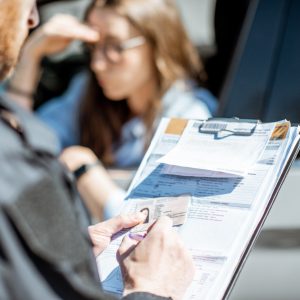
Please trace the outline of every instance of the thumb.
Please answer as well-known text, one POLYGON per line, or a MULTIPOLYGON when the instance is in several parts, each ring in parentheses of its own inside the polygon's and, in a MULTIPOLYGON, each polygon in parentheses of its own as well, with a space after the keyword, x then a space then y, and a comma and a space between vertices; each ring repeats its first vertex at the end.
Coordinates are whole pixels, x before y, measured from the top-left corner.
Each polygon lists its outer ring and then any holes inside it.
POLYGON ((101 223, 100 223, 102 228, 106 228, 107 231, 112 235, 120 231, 120 230, 133 227, 145 221, 146 217, 144 213, 138 212, 139 213, 129 214, 119 215, 101 223))

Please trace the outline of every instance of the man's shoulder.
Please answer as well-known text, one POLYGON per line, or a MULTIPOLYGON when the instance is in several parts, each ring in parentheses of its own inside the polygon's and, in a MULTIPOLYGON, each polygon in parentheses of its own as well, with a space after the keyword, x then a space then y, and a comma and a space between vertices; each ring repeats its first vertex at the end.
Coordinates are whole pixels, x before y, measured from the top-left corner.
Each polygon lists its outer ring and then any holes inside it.
POLYGON ((1 136, 7 143, 6 147, 1 147, 1 150, 7 150, 10 148, 15 149, 19 147, 24 147, 24 144, 33 151, 38 151, 47 153, 57 157, 58 151, 58 143, 56 137, 49 128, 42 123, 33 113, 25 110, 2 95, 0 95, 0 108, 3 114, 9 117, 6 119, 3 115, 0 119, 0 126, 1 136), (12 125, 9 119, 9 118, 12 118, 12 125), (15 129, 13 124, 17 127, 15 129))
POLYGON ((34 117, 32 113, 27 112, 0 96, 0 128, 1 144, 0 151, 1 171, 0 178, 1 202, 10 203, 14 202, 24 190, 25 186, 36 183, 39 178, 45 173, 42 167, 37 167, 43 160, 47 160, 48 165, 56 160, 57 153, 55 136, 38 120, 34 117))

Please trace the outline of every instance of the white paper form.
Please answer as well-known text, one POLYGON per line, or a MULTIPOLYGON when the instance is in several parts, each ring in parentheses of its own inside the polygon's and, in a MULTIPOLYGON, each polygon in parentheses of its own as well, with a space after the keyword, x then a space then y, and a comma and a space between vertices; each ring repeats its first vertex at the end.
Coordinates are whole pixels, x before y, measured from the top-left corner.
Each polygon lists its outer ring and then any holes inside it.
POLYGON ((206 299, 206 297, 225 264, 227 257, 214 256, 210 253, 206 253, 200 250, 194 249, 189 249, 192 255, 196 271, 192 282, 188 290, 185 295, 184 299, 191 300, 206 299))
POLYGON ((180 167, 171 165, 165 165, 162 171, 163 174, 183 176, 190 177, 196 177, 217 178, 229 178, 242 177, 235 174, 221 172, 204 170, 200 170, 193 168, 180 167))
POLYGON ((180 228, 179 233, 186 246, 190 251, 192 255, 196 269, 195 276, 186 296, 185 299, 204 299, 216 279, 219 275, 227 261, 233 244, 239 232, 239 228, 243 223, 249 212, 247 209, 232 208, 220 205, 212 205, 193 203, 190 208, 187 222, 180 228))
POLYGON ((187 222, 181 227, 179 232, 186 246, 191 249, 201 249, 201 251, 212 252, 214 256, 227 256, 243 222, 248 213, 248 209, 244 209, 234 208, 222 205, 213 205, 194 202, 190 207, 187 222))
MULTIPOLYGON (((192 283, 187 292, 185 299, 218 300, 222 298, 226 289, 255 229, 261 218, 279 176, 299 138, 299 129, 292 127, 286 139, 274 139, 269 141, 264 153, 259 161, 248 175, 231 185, 232 190, 221 194, 222 190, 221 186, 226 187, 230 178, 207 178, 202 183, 204 188, 213 189, 213 185, 217 185, 218 196, 220 201, 206 201, 206 197, 193 195, 190 184, 188 188, 192 199, 186 222, 179 228, 179 232, 186 246, 191 252, 196 268, 196 274, 192 283), (252 195, 248 203, 236 201, 229 202, 235 190, 239 191, 235 198, 246 197, 247 193, 252 195)), ((178 185, 180 176, 174 176, 158 173, 162 166, 152 158, 156 155, 161 155, 175 146, 179 136, 166 134, 165 129, 167 125, 167 120, 160 127, 152 143, 132 184, 127 202, 139 200, 133 196, 142 192, 150 197, 156 197, 164 191, 164 195, 171 191, 181 193, 178 185), (163 137, 171 137, 172 142, 167 142, 163 137), (158 177, 153 177, 153 171, 158 177), (148 182, 147 189, 144 182, 148 182), (169 178, 173 178, 173 184, 169 178), (150 185, 149 176, 151 180, 150 185)), ((118 248, 116 239, 103 254, 96 259, 101 271, 104 289, 121 295, 122 291, 122 284, 121 275, 115 255, 118 248)), ((181 178, 182 182, 181 187, 187 185, 192 178, 181 178)))
POLYGON ((259 159, 264 150, 276 123, 260 124, 257 125, 254 132, 250 136, 229 135, 219 139, 215 134, 208 134, 199 132, 200 121, 190 121, 179 141, 176 146, 165 156, 159 160, 159 162, 175 166, 214 171, 229 173, 244 176, 246 173, 259 159))

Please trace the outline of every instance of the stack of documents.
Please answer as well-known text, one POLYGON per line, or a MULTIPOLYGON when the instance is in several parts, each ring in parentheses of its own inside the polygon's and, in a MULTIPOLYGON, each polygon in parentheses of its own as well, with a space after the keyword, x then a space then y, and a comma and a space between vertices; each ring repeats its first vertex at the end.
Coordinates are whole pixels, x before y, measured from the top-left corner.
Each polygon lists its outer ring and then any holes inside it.
MULTIPOLYGON (((188 123, 177 145, 158 162, 174 166, 204 171, 206 170, 222 172, 224 177, 226 173, 242 176, 246 175, 250 168, 259 160, 265 149, 272 133, 275 125, 274 123, 262 125, 263 124, 256 124, 246 123, 253 128, 253 133, 246 135, 240 133, 242 128, 238 128, 238 124, 242 122, 237 120, 236 126, 229 130, 226 126, 226 122, 209 121, 204 123, 206 126, 204 132, 202 122, 192 122, 188 123), (216 131, 212 128, 219 128, 222 130, 216 131), (212 131, 208 131, 208 124, 212 131)), ((172 168, 172 173, 176 173, 176 169, 172 168)), ((181 170, 181 175, 184 175, 184 170, 181 170)))
MULTIPOLYGON (((148 219, 143 226, 134 230, 143 236, 148 224, 151 225, 160 215, 168 215, 174 220, 174 224, 185 244, 192 254, 196 268, 196 273, 184 299, 226 299, 272 205, 282 183, 299 149, 299 127, 293 127, 285 120, 272 123, 235 122, 223 120, 206 121, 174 119, 163 119, 157 131, 129 190, 123 210, 125 212, 148 210, 148 219)), ((104 289, 120 296, 123 289, 122 278, 115 254, 122 239, 129 232, 121 232, 97 259, 101 281, 104 289)))

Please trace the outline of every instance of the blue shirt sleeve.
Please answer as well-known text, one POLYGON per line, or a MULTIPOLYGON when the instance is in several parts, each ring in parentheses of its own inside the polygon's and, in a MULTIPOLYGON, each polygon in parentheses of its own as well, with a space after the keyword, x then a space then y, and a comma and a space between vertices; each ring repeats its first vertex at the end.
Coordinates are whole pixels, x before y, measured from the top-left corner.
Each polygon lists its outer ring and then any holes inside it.
POLYGON ((60 150, 73 145, 78 145, 80 140, 79 125, 79 114, 80 102, 82 98, 83 91, 85 91, 87 80, 87 73, 81 73, 75 76, 66 92, 61 96, 57 98, 50 100, 36 111, 37 116, 49 127, 54 131, 59 141, 60 146, 60 150))
POLYGON ((162 116, 167 117, 172 117, 192 119, 206 119, 210 117, 215 113, 217 106, 217 102, 213 96, 208 90, 194 86, 194 82, 190 81, 179 80, 174 83, 172 87, 167 91, 162 100, 162 116))
POLYGON ((215 116, 217 113, 218 106, 218 102, 217 100, 210 91, 204 88, 199 88, 194 90, 195 97, 201 101, 206 105, 212 116, 215 116))

